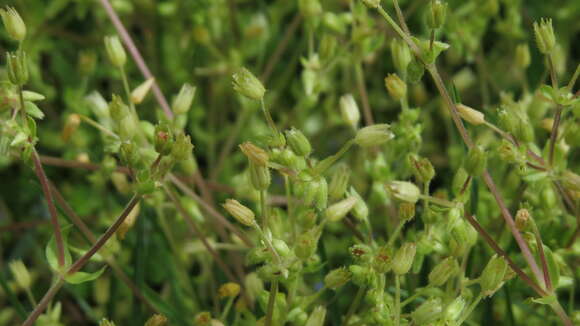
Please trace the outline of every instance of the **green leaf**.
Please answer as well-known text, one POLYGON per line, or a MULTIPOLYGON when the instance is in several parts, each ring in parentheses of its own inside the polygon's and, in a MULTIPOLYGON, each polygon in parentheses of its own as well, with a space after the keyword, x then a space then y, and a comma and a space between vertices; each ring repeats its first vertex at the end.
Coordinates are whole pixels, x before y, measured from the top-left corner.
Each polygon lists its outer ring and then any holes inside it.
POLYGON ((79 284, 92 281, 98 278, 105 270, 107 266, 103 266, 102 268, 95 272, 90 273, 84 272, 77 272, 73 274, 67 275, 65 277, 65 281, 72 284, 79 284))
MULTIPOLYGON (((57 251, 56 241, 54 235, 53 235, 49 241, 48 245, 46 246, 45 253, 48 262, 51 269, 57 272, 62 271, 58 264, 57 251)), ((65 268, 72 264, 72 258, 69 250, 67 241, 72 225, 67 225, 61 229, 62 233, 63 243, 64 248, 65 268)))
POLYGON ((37 105, 32 102, 26 101, 25 104, 25 109, 26 113, 33 117, 37 119, 43 119, 45 115, 44 114, 37 105))

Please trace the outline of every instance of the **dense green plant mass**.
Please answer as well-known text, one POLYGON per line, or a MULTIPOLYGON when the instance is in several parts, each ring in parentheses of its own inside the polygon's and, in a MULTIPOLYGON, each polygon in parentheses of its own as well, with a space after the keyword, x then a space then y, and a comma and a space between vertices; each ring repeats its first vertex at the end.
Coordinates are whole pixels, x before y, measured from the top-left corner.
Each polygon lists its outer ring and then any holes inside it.
POLYGON ((580 325, 579 293, 580 269, 580 64, 580 1, 468 0, 290 0, 268 1, 230 0, 2 0, 0 10, 0 260, 0 325, 147 325, 309 325, 580 325))

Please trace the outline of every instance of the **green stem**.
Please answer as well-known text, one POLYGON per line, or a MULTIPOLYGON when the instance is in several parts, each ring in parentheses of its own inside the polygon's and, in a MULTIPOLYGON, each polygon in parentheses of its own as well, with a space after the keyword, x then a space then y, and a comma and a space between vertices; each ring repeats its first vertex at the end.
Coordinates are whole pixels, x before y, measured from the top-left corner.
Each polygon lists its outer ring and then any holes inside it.
POLYGON ((406 222, 401 220, 394 231, 393 232, 390 236, 388 241, 387 246, 392 246, 396 240, 399 234, 403 228, 406 222))
POLYGON ((579 63, 572 77, 567 86, 568 92, 571 92, 577 80, 580 75, 580 65, 579 63))
POLYGON ((365 292, 365 287, 359 287, 359 288, 354 299, 351 304, 348 311, 343 323, 343 326, 348 326, 350 319, 358 307, 360 303, 365 292))
POLYGON ((277 136, 279 132, 273 120, 269 110, 266 106, 265 103, 263 96, 260 101, 261 104, 261 108, 265 117, 267 123, 271 130, 275 137, 276 136, 277 136))
POLYGON ((451 208, 455 208, 457 205, 453 202, 428 195, 420 195, 419 198, 425 201, 433 203, 437 205, 451 208))
POLYGON ((296 240, 297 234, 297 227, 296 222, 293 218, 293 206, 292 199, 291 186, 289 178, 287 175, 284 175, 285 190, 287 202, 287 215, 288 220, 291 225, 292 239, 296 240))
POLYGON ((123 66, 120 69, 122 80, 123 86, 126 94, 127 100, 129 104, 133 114, 137 115, 136 114, 135 106, 131 100, 131 92, 126 72, 123 66))
POLYGON ((266 326, 270 326, 272 325, 272 321, 275 303, 275 301, 278 291, 278 280, 274 280, 272 283, 269 298, 266 317, 265 324, 266 326))
POLYGON ((221 315, 220 320, 222 320, 225 324, 227 316, 235 299, 235 296, 230 296, 232 297, 229 297, 225 307, 224 308, 221 315))
POLYGON ((322 174, 323 173, 347 152, 354 143, 354 140, 351 139, 343 145, 341 149, 335 154, 326 158, 319 163, 318 163, 314 169, 314 173, 318 175, 322 174))
POLYGON ((263 217, 263 228, 266 230, 270 229, 269 228, 267 207, 266 200, 267 194, 266 190, 261 190, 259 193, 259 197, 260 203, 261 213, 263 217))
POLYGON ((86 116, 79 114, 79 117, 85 122, 104 133, 117 139, 119 139, 119 136, 102 125, 96 121, 86 116))
POLYGON ((395 291, 396 289, 395 296, 395 325, 398 326, 400 325, 401 303, 400 296, 400 277, 399 275, 395 275, 395 291))

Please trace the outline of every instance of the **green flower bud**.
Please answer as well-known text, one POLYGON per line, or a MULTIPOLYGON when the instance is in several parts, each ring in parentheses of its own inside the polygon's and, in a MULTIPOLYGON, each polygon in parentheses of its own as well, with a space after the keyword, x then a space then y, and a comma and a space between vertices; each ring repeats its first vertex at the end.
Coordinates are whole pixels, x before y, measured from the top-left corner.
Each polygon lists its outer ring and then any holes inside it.
POLYGON ((286 136, 287 142, 293 152, 300 156, 307 156, 311 153, 312 149, 311 145, 309 141, 303 133, 297 129, 293 128, 285 132, 286 136))
POLYGON ((325 286, 331 289, 336 290, 347 283, 351 277, 351 272, 344 267, 343 267, 332 270, 325 276, 324 281, 325 286))
POLYGON ((153 78, 149 78, 132 91, 130 97, 131 102, 135 104, 139 104, 142 103, 145 98, 148 94, 155 81, 155 79, 153 78))
POLYGON ((354 140, 355 143, 362 147, 372 147, 381 145, 393 138, 394 138, 394 134, 390 130, 390 125, 386 124, 377 124, 368 126, 358 130, 354 140))
POLYGON ((320 15, 322 12, 322 7, 319 1, 317 0, 299 0, 298 2, 298 6, 301 14, 305 17, 312 17, 320 15))
POLYGON ((406 83, 402 80, 400 78, 397 74, 389 74, 384 80, 386 88, 391 97, 396 100, 400 100, 406 96, 407 91, 407 87, 406 83))
POLYGON ((441 286, 446 283, 449 278, 455 275, 459 268, 457 261, 452 257, 448 257, 435 266, 431 271, 428 276, 429 280, 429 284, 432 286, 437 287, 441 286))
POLYGON ((429 299, 422 304, 411 313, 411 317, 415 325, 428 325, 437 320, 443 312, 443 308, 440 299, 429 299))
POLYGON ((133 142, 125 142, 121 144, 119 155, 120 153, 121 162, 126 166, 134 168, 138 167, 140 163, 141 158, 135 143, 133 142))
POLYGON ((347 165, 341 163, 335 170, 332 176, 329 188, 329 197, 332 202, 336 201, 344 197, 344 195, 348 186, 350 176, 351 172, 347 165))
POLYGON ((517 45, 515 52, 515 63, 519 68, 524 69, 528 68, 531 62, 531 57, 528 45, 525 43, 517 45))
POLYGON ((516 214, 515 219, 516 228, 520 231, 526 231, 528 228, 531 222, 531 216, 528 210, 526 209, 519 209, 516 214))
POLYGON ((442 27, 445 22, 447 10, 447 4, 437 0, 430 2, 430 9, 427 14, 427 24, 430 29, 437 29, 442 27))
POLYGON ((397 38, 393 38, 390 45, 391 54, 393 59, 393 63, 399 74, 405 75, 407 70, 407 66, 408 66, 412 59, 412 55, 410 50, 406 42, 397 38))
POLYGON ((399 216, 402 221, 407 222, 413 219, 415 215, 415 203, 403 202, 399 204, 399 216))
POLYGON ((480 275, 479 281, 483 294, 487 296, 492 296, 494 292, 498 290, 503 284, 504 278, 508 270, 508 265, 504 258, 494 255, 488 263, 484 269, 481 276, 480 275))
POLYGON ((349 266, 349 270, 352 276, 352 282, 356 285, 360 287, 365 287, 372 284, 374 280, 374 275, 373 270, 366 266, 354 265, 349 266))
POLYGON ((415 243, 406 243, 397 250, 393 259, 393 264, 392 268, 395 274, 402 275, 408 273, 413 263, 416 252, 416 247, 415 243))
POLYGON ((113 95, 112 100, 109 105, 109 109, 110 115, 113 120, 114 121, 120 123, 123 119, 129 115, 130 115, 130 111, 128 106, 124 103, 121 97, 114 94, 113 95))
POLYGON ((11 83, 18 86, 22 86, 26 84, 28 80, 29 76, 27 61, 27 57, 26 52, 20 50, 16 52, 7 52, 7 63, 8 77, 11 83))
POLYGON ((417 186, 412 183, 403 181, 391 181, 386 186, 387 191, 394 197, 399 200, 406 202, 413 203, 417 202, 421 194, 421 192, 417 186))
POLYGON ((159 314, 155 314, 147 320, 144 326, 163 326, 167 325, 168 321, 168 319, 163 315, 159 314))
POLYGON ((14 278, 16 282, 21 289, 30 289, 31 283, 32 283, 30 274, 28 270, 24 264, 21 260, 17 260, 9 262, 9 267, 14 278))
POLYGON ((319 176, 315 181, 312 186, 314 187, 315 191, 315 193, 314 202, 317 209, 321 210, 325 209, 328 205, 328 184, 326 180, 323 176, 319 176))
POLYGON ((136 177, 136 192, 141 195, 148 195, 154 192, 156 188, 155 180, 152 178, 151 171, 147 169, 143 169, 138 171, 136 177))
POLYGON ((319 232, 317 228, 313 228, 299 235, 295 244, 294 251, 297 257, 303 260, 308 260, 316 252, 318 239, 319 237, 319 232))
POLYGON ((340 97, 339 105, 343 121, 350 126, 355 130, 357 130, 360 119, 360 112, 357 104, 354 98, 351 94, 347 94, 340 97))
POLYGON ((168 125, 164 124, 159 124, 155 127, 154 138, 154 143, 155 151, 161 155, 168 155, 171 153, 173 145, 173 135, 168 125))
POLYGON ((407 69, 407 81, 412 84, 417 84, 422 78, 424 74, 425 70, 424 64, 414 57, 412 57, 411 62, 408 64, 407 69))
POLYGON ((463 119, 474 125, 479 125, 484 123, 485 122, 485 118, 484 114, 479 111, 476 110, 463 104, 457 104, 456 107, 458 112, 462 119, 463 119))
POLYGON ((109 36, 105 37, 104 41, 108 58, 115 67, 121 68, 125 65, 126 61, 126 53, 124 48, 119 38, 115 35, 116 36, 109 36))
POLYGON ((458 320, 466 306, 466 302, 463 296, 459 296, 452 302, 447 306, 444 313, 447 320, 454 321, 458 320))
POLYGON ((357 201, 357 197, 351 196, 347 198, 328 207, 325 211, 325 215, 329 222, 335 222, 339 221, 347 215, 350 210, 354 207, 357 201))
POLYGON ((308 316, 301 307, 297 307, 293 309, 288 313, 287 321, 295 325, 304 325, 308 318, 308 316))
POLYGON ((272 244, 277 253, 282 257, 287 257, 291 252, 291 251, 287 244, 283 240, 279 239, 273 239, 272 242, 272 244))
POLYGON ((74 113, 69 115, 67 119, 63 128, 62 134, 62 138, 65 142, 69 142, 68 141, 78 128, 81 122, 81 120, 80 115, 74 113))
POLYGON ((95 91, 85 97, 85 101, 92 111, 97 117, 101 119, 108 119, 110 114, 109 109, 109 105, 100 93, 95 91))
POLYGON ((253 75, 250 71, 245 68, 240 68, 237 72, 232 75, 233 83, 233 87, 235 91, 242 95, 254 100, 259 100, 263 99, 266 90, 258 78, 253 75))
POLYGON ((193 148, 190 137, 191 136, 180 133, 175 139, 171 152, 171 156, 177 161, 182 161, 188 159, 191 155, 193 148))
POLYGON ((579 175, 568 170, 566 170, 562 175, 562 184, 566 189, 577 192, 580 192, 580 175, 579 175))
POLYGON ((229 214, 230 214, 239 222, 244 225, 249 226, 253 226, 255 223, 255 215, 253 211, 236 200, 232 199, 227 199, 225 203, 221 205, 227 210, 229 214))
POLYGON ((326 313, 327 311, 325 307, 323 306, 317 306, 313 311, 307 321, 305 325, 306 326, 323 326, 325 322, 326 313))
POLYGON ((316 224, 317 219, 317 215, 314 209, 307 209, 300 211, 297 215, 297 220, 299 225, 304 229, 308 229, 312 227, 316 224))
POLYGON ((26 31, 26 26, 22 19, 16 10, 12 7, 9 6, 3 9, 0 9, 0 14, 1 18, 9 36, 13 39, 17 41, 21 42, 25 39, 27 30, 26 31))
POLYGON ((550 54, 554 48, 556 44, 556 40, 552 24, 552 19, 542 18, 539 23, 535 21, 533 25, 537 46, 541 53, 546 54, 550 54))
POLYGON ((425 158, 421 158, 415 155, 409 155, 409 164, 414 175, 417 180, 423 183, 429 182, 433 179, 435 175, 435 171, 429 159, 425 158))
POLYGON ((270 185, 271 181, 271 177, 270 172, 268 168, 264 166, 259 166, 251 162, 250 161, 249 168, 249 173, 250 181, 253 187, 257 190, 266 190, 270 185))
POLYGON ((392 268, 393 258, 393 250, 390 246, 384 245, 378 249, 373 259, 373 268, 379 273, 386 273, 392 268))
POLYGON ((357 220, 362 221, 366 220, 369 214, 369 210, 367 204, 354 188, 355 187, 351 187, 349 191, 349 195, 356 198, 357 200, 355 205, 352 210, 352 214, 357 220))
POLYGON ((379 7, 380 5, 380 0, 362 0, 362 1, 367 7, 371 9, 375 9, 379 7))
POLYGON ((196 91, 196 87, 191 86, 191 85, 186 83, 181 87, 180 91, 177 96, 173 102, 172 107, 173 112, 178 115, 185 114, 190 110, 196 91))
POLYGON ((250 142, 246 142, 238 146, 251 163, 257 166, 263 167, 267 166, 268 160, 268 153, 264 150, 250 142))
POLYGON ((476 230, 469 223, 462 219, 461 219, 456 222, 451 231, 451 234, 456 246, 456 255, 460 256, 469 248, 473 246, 477 241, 478 234, 476 230))
POLYGON ((469 175, 466 170, 462 167, 460 167, 455 174, 452 183, 452 187, 454 194, 459 194, 464 186, 465 183, 469 177, 469 175))
POLYGON ((115 323, 106 319, 102 319, 99 323, 99 326, 115 326, 115 323))
POLYGON ((480 146, 474 145, 469 151, 464 165, 465 169, 469 175, 474 176, 480 176, 485 170, 487 166, 487 154, 480 146))
POLYGON ((514 134, 515 134, 519 124, 518 120, 520 119, 514 114, 512 110, 500 109, 498 112, 498 118, 499 126, 503 129, 509 133, 514 134))
POLYGON ((518 119, 518 126, 515 133, 516 138, 518 138, 521 142, 526 143, 532 142, 534 139, 534 128, 533 126, 527 117, 522 118, 518 119))

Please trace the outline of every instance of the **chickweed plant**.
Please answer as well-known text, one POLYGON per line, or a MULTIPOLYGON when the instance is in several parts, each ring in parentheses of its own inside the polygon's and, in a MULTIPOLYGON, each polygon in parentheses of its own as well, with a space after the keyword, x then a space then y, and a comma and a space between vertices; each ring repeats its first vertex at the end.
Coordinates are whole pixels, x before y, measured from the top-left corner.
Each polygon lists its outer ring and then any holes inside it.
POLYGON ((0 102, 0 325, 46 326, 69 325, 178 325, 353 326, 376 325, 579 325, 580 235, 580 105, 578 53, 580 3, 508 0, 297 0, 275 1, 220 0, 116 1, 22 0, 2 6, 0 102))

